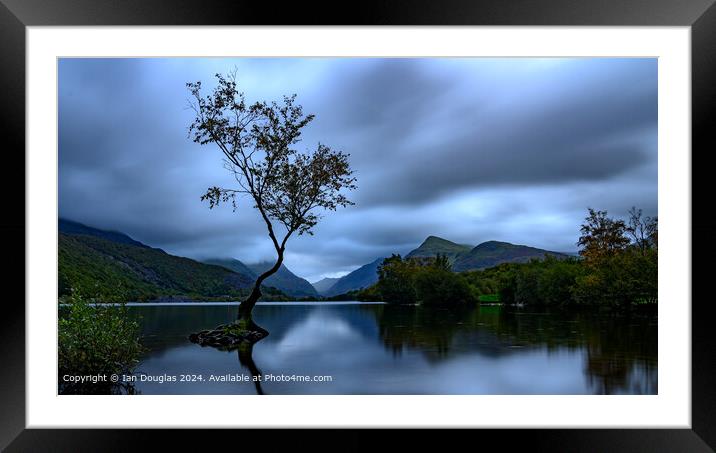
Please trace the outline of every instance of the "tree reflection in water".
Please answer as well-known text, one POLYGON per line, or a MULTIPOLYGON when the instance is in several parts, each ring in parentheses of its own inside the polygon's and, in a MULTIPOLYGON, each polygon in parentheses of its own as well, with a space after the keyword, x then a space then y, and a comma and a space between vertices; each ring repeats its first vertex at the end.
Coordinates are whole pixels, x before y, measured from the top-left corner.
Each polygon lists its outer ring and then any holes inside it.
POLYGON ((430 360, 438 361, 476 350, 482 354, 494 357, 508 356, 518 350, 545 348, 548 354, 560 351, 584 351, 584 370, 593 392, 597 394, 638 393, 657 393, 657 350, 655 317, 633 312, 597 313, 585 310, 558 310, 522 309, 494 306, 483 306, 472 308, 439 308, 385 305, 375 313, 380 338, 385 347, 397 356, 410 349, 420 351, 430 360))
POLYGON ((236 372, 238 368, 255 378, 270 370, 301 375, 315 373, 334 375, 337 379, 329 385, 294 385, 287 383, 254 382, 254 389, 244 382, 242 388, 229 388, 224 384, 184 384, 173 387, 148 382, 139 384, 137 389, 147 394, 172 392, 192 394, 217 393, 293 393, 308 392, 341 394, 356 393, 427 393, 556 394, 562 392, 570 394, 657 394, 657 317, 655 312, 598 312, 594 310, 515 308, 485 305, 458 309, 385 305, 318 305, 287 304, 258 306, 257 319, 272 333, 256 348, 250 345, 228 355, 205 352, 186 340, 187 333, 222 323, 237 308, 220 306, 152 306, 132 307, 136 314, 142 316, 143 341, 149 350, 136 370, 149 374, 184 373, 189 369, 198 374, 213 372, 220 374, 236 372))
POLYGON ((241 365, 248 369, 252 376, 257 395, 264 395, 265 393, 262 388, 261 383, 262 377, 262 373, 253 360, 253 347, 255 343, 242 343, 237 350, 238 355, 238 359, 241 365))

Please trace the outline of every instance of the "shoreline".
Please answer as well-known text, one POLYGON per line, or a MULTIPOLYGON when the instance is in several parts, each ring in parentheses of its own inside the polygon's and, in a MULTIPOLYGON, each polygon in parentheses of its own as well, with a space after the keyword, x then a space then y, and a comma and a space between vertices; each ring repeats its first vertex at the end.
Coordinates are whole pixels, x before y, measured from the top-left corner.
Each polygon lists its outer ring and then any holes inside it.
MULTIPOLYGON (((171 302, 137 302, 115 303, 93 303, 87 304, 93 306, 182 306, 237 306, 241 303, 240 301, 222 302, 210 302, 192 301, 180 302, 175 301, 171 302)), ((272 301, 260 301, 256 305, 272 306, 281 305, 382 305, 386 304, 385 302, 373 301, 362 302, 362 301, 272 301)), ((68 306, 71 304, 61 304, 58 306, 68 306)))

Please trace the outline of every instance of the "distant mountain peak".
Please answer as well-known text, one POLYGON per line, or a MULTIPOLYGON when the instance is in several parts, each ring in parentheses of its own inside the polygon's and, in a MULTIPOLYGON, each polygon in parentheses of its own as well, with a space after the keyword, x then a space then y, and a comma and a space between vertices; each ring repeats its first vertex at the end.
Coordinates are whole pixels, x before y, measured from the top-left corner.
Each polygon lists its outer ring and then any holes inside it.
POLYGON ((405 256, 409 258, 418 257, 433 257, 439 254, 446 255, 451 258, 454 258, 461 254, 469 251, 473 247, 466 245, 458 244, 437 236, 432 235, 427 237, 419 247, 413 250, 405 256))
POLYGON ((429 244, 434 243, 445 243, 458 245, 456 243, 440 237, 432 235, 430 235, 425 239, 421 245, 429 244))
POLYGON ((316 290, 319 294, 323 294, 331 288, 340 278, 333 278, 327 277, 311 283, 316 290))
POLYGON ((453 270, 459 272, 469 270, 474 270, 487 268, 504 263, 524 263, 534 259, 541 260, 548 256, 552 256, 559 259, 568 258, 565 254, 523 245, 518 245, 506 242, 491 240, 482 243, 476 246, 468 252, 458 256, 453 265, 453 270))
POLYGON ((362 289, 372 285, 378 281, 377 268, 386 259, 381 257, 358 268, 337 280, 331 287, 323 291, 322 295, 333 296, 346 293, 350 291, 362 289))
POLYGON ((489 240, 481 243, 474 247, 474 249, 492 249, 502 247, 527 247, 522 245, 518 245, 506 242, 493 240, 489 240))
MULTIPOLYGON (((295 297, 314 297, 318 295, 316 289, 306 280, 296 275, 282 263, 277 272, 267 278, 264 282, 265 285, 275 287, 288 294, 295 297)), ((252 264, 247 264, 247 267, 253 271, 257 275, 263 273, 275 264, 270 261, 262 261, 252 264)))

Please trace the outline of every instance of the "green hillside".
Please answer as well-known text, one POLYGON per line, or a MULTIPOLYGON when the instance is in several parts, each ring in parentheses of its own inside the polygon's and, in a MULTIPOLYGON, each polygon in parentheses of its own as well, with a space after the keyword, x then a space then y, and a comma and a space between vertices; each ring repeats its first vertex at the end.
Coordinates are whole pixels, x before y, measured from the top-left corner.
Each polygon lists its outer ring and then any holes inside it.
POLYGON ((489 241, 480 244, 468 252, 460 255, 456 259, 453 264, 453 271, 458 272, 489 268, 504 263, 526 263, 533 259, 541 260, 548 256, 553 256, 556 258, 563 259, 568 257, 568 255, 527 246, 495 241, 489 241))
MULTIPOLYGON (((254 279, 219 266, 205 264, 186 258, 169 255, 162 250, 116 242, 93 236, 59 233, 58 248, 58 270, 59 296, 67 295, 72 287, 81 291, 84 295, 107 301, 142 301, 173 298, 200 300, 215 299, 239 299, 247 294, 254 279)), ((266 289, 268 293, 274 293, 274 298, 283 296, 275 291, 266 289)))
POLYGON ((468 245, 458 244, 442 238, 434 236, 429 236, 419 247, 413 250, 406 255, 406 258, 430 257, 434 257, 439 254, 446 255, 453 261, 457 256, 470 251, 472 247, 468 245))
POLYGON ((76 235, 93 236, 110 241, 118 243, 122 243, 142 247, 148 247, 148 246, 138 241, 137 241, 125 234, 117 231, 108 231, 95 228, 67 219, 60 218, 58 220, 58 230, 63 233, 70 235, 76 235))

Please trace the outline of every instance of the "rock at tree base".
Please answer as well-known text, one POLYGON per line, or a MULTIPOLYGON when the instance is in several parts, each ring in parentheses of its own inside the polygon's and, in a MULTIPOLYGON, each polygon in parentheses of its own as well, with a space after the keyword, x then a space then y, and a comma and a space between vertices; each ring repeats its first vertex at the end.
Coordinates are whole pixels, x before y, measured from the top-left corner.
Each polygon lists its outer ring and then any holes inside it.
POLYGON ((221 325, 212 330, 205 330, 195 333, 189 334, 189 340, 202 346, 209 346, 224 350, 231 350, 238 349, 242 343, 255 343, 267 336, 268 332, 260 328, 254 329, 242 329, 236 324, 221 325))

